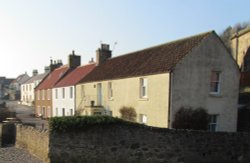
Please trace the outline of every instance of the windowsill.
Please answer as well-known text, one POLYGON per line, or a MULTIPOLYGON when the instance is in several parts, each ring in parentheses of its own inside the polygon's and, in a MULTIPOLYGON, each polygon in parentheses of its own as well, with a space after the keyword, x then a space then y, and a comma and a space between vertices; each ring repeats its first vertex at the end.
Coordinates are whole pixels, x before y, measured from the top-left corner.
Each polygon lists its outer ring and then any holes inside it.
POLYGON ((148 97, 143 97, 139 98, 139 101, 148 101, 149 100, 148 97))
POLYGON ((215 93, 209 93, 210 98, 211 97, 215 97, 220 98, 223 96, 221 94, 215 93))
POLYGON ((113 96, 112 98, 107 99, 110 101, 114 101, 114 100, 113 96))

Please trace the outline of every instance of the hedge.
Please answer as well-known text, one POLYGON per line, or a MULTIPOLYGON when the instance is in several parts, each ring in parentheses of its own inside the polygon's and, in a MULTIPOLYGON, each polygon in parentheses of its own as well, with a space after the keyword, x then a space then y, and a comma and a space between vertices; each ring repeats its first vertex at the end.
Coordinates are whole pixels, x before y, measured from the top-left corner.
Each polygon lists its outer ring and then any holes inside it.
POLYGON ((49 119, 49 125, 50 131, 55 132, 60 132, 77 131, 81 131, 87 129, 92 126, 95 125, 99 125, 116 124, 135 125, 140 125, 137 123, 135 123, 122 120, 122 119, 109 116, 69 116, 67 117, 54 117, 49 119))

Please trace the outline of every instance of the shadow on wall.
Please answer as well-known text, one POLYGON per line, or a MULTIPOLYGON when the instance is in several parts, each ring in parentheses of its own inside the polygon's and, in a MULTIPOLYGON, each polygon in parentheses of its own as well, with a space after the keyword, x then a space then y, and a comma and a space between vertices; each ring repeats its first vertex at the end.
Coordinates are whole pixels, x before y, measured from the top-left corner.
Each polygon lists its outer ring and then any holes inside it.
POLYGON ((0 123, 0 135, 1 145, 0 147, 4 147, 12 145, 15 145, 16 137, 16 128, 14 123, 0 123))

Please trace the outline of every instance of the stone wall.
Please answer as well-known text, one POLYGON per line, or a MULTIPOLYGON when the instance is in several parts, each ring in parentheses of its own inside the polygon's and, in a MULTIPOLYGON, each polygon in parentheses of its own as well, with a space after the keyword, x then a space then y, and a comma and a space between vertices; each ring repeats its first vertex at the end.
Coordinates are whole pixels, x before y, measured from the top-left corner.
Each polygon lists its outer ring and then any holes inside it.
POLYGON ((162 163, 221 163, 250 163, 250 133, 233 133, 219 132, 215 133, 198 131, 174 130, 168 129, 156 128, 145 126, 139 126, 117 125, 112 125, 96 125, 88 127, 81 131, 64 133, 50 132, 42 130, 38 130, 32 127, 16 125, 16 147, 25 149, 45 162, 60 163, 68 162, 91 163, 162 163))
POLYGON ((30 126, 28 126, 16 125, 16 147, 28 150, 30 153, 36 156, 45 162, 49 162, 49 155, 48 157, 49 149, 49 140, 48 138, 49 132, 45 130, 39 130, 30 126))
POLYGON ((176 130, 164 129, 139 126, 111 125, 93 126, 83 131, 64 133, 50 133, 50 158, 51 162, 73 162, 96 163, 100 162, 105 163, 141 163, 156 163, 160 162, 179 163, 192 163, 196 162, 201 163, 237 163, 250 162, 250 133, 212 133, 208 132, 176 130))

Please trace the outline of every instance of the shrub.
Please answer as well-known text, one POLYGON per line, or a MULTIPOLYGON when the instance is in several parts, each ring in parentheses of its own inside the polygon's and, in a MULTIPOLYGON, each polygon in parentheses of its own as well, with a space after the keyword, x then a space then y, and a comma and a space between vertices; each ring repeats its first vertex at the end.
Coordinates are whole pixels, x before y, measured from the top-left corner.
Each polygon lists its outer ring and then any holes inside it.
POLYGON ((137 115, 135 109, 132 107, 127 107, 123 106, 120 110, 121 118, 128 121, 135 122, 136 120, 137 115))
POLYGON ((73 116, 71 117, 53 117, 49 119, 49 126, 51 131, 61 132, 76 131, 81 131, 89 128, 95 125, 100 125, 115 124, 119 124, 136 125, 136 123, 133 123, 125 121, 121 119, 108 116, 73 116))
POLYGON ((203 130, 207 130, 208 128, 209 119, 209 115, 206 110, 202 108, 198 108, 193 110, 192 108, 186 108, 182 107, 176 112, 174 120, 172 124, 172 127, 178 129, 186 129, 203 130))

